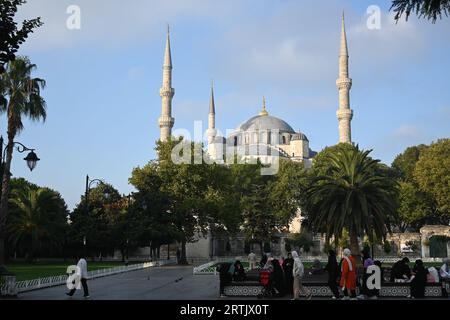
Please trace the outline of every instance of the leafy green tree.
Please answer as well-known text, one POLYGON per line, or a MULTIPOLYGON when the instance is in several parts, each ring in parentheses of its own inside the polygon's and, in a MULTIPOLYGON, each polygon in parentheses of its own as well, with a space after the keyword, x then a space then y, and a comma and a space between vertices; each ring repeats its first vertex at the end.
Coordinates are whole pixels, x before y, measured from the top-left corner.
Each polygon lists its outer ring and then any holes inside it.
POLYGON ((6 156, 2 181, 2 190, 0 208, 0 265, 4 265, 4 243, 6 227, 6 221, 8 214, 8 205, 10 172, 14 143, 14 137, 24 129, 22 118, 27 117, 34 121, 45 120, 46 116, 46 104, 41 95, 41 90, 45 85, 45 80, 38 78, 33 78, 32 73, 37 67, 26 58, 19 58, 9 63, 6 71, 0 75, 0 95, 6 98, 0 106, 0 112, 6 113, 7 123, 7 139, 6 156))
POLYGON ((56 248, 61 248, 64 244, 65 234, 67 227, 67 217, 68 213, 66 205, 60 194, 50 189, 31 186, 13 190, 10 200, 11 206, 11 213, 8 219, 8 230, 9 240, 16 249, 24 249, 27 256, 27 260, 31 261, 37 252, 42 251, 51 247, 56 248))
POLYGON ((414 177, 414 172, 417 161, 418 162, 420 155, 425 153, 427 149, 426 145, 421 144, 421 145, 409 147, 401 154, 397 155, 392 164, 392 168, 395 172, 395 176, 401 181, 408 182, 410 183, 415 182, 414 177))
POLYGON ((437 211, 440 213, 443 223, 447 225, 450 221, 450 147, 450 139, 441 139, 431 145, 427 150, 427 152, 420 156, 415 168, 414 177, 422 191, 432 196, 437 206, 437 211))
POLYGON ((158 174, 162 182, 161 189, 166 194, 169 201, 169 211, 174 218, 174 223, 180 237, 181 245, 181 251, 180 264, 187 264, 186 253, 186 244, 195 240, 195 236, 201 234, 205 235, 208 231, 215 215, 213 212, 215 208, 214 201, 214 187, 211 170, 215 167, 200 160, 204 157, 204 151, 201 145, 178 138, 164 143, 159 141, 157 145, 158 159, 158 174), (177 154, 188 161, 173 162, 173 155, 177 150, 181 151, 177 154))
POLYGON ((130 226, 128 230, 130 234, 129 238, 139 245, 150 245, 150 256, 157 257, 157 251, 161 245, 167 243, 169 244, 175 240, 179 239, 178 231, 175 225, 175 216, 171 214, 168 194, 163 189, 163 182, 159 174, 158 162, 153 161, 141 168, 135 168, 129 181, 138 191, 133 195, 134 199, 131 209, 130 226))
POLYGON ((114 205, 122 200, 122 196, 112 185, 105 183, 100 183, 97 187, 93 188, 89 191, 87 205, 83 195, 80 202, 73 211, 70 216, 71 223, 70 228, 70 239, 80 251, 86 239, 86 254, 98 255, 102 257, 108 253, 112 254, 115 248, 114 247, 115 242, 113 238, 111 225, 112 223, 111 216, 119 215, 122 208, 114 205))
POLYGON ((395 20, 400 20, 404 13, 406 21, 413 12, 420 18, 424 18, 430 20, 435 23, 438 18, 441 19, 442 15, 448 16, 450 12, 450 0, 393 0, 390 10, 392 10, 396 13, 395 20))
POLYGON ((357 237, 366 234, 371 239, 375 236, 383 240, 390 230, 391 224, 396 215, 396 200, 397 184, 395 180, 385 175, 380 169, 379 160, 374 160, 369 157, 370 151, 360 151, 358 146, 337 147, 335 152, 327 156, 329 162, 328 175, 313 177, 307 196, 306 214, 308 215, 308 223, 311 231, 325 233, 327 240, 332 237, 337 241, 341 236, 344 228, 348 229, 350 236, 350 248, 354 255, 359 255, 360 250, 357 237))
POLYGON ((21 27, 18 29, 18 23, 14 20, 18 10, 18 7, 27 2, 24 0, 0 0, 0 23, 1 27, 0 38, 0 74, 4 72, 3 65, 11 61, 15 60, 15 55, 21 45, 35 29, 43 25, 40 18, 28 20, 24 20, 21 27))
POLYGON ((435 215, 435 206, 433 200, 425 193, 420 190, 416 184, 408 182, 400 182, 399 195, 399 203, 398 210, 399 218, 398 227, 403 233, 407 228, 411 227, 415 229, 419 229, 424 224, 430 221, 435 215))
POLYGON ((278 173, 273 179, 268 181, 268 186, 269 194, 268 198, 269 204, 274 210, 274 214, 278 222, 277 224, 284 225, 286 229, 287 229, 291 221, 297 215, 298 211, 303 205, 305 201, 304 197, 308 184, 308 176, 303 164, 302 163, 281 159, 278 173))
POLYGON ((274 235, 278 230, 278 225, 274 210, 270 205, 268 199, 268 189, 263 185, 259 185, 255 184, 251 186, 251 193, 243 197, 241 202, 244 222, 243 223, 243 230, 246 237, 251 242, 259 244, 262 253, 263 248, 263 243, 270 243, 274 235))
POLYGON ((299 233, 294 233, 290 235, 289 239, 289 243, 296 247, 303 250, 305 252, 309 252, 311 248, 312 248, 314 244, 313 241, 312 234, 308 232, 303 231, 299 233))

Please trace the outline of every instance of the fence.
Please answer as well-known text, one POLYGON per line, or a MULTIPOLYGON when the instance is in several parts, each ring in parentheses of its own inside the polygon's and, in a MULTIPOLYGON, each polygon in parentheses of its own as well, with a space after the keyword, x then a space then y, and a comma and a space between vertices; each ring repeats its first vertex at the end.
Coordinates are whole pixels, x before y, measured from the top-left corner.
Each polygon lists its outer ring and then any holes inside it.
MULTIPOLYGON (((231 262, 236 260, 240 260, 242 262, 248 262, 248 259, 243 257, 215 257, 214 260, 205 263, 193 268, 193 275, 216 275, 217 273, 216 267, 218 263, 223 262, 231 262)), ((307 263, 311 263, 318 259, 321 263, 325 263, 328 261, 328 257, 323 255, 319 256, 308 256, 302 255, 301 258, 302 262, 307 263)), ((375 260, 379 260, 383 263, 395 263, 403 257, 393 256, 380 256, 375 258, 375 260)), ((417 259, 422 259, 423 262, 442 262, 442 258, 429 258, 413 257, 409 257, 410 261, 414 261, 417 259)), ((248 267, 245 267, 246 271, 248 271, 248 267)))
MULTIPOLYGON (((94 279, 109 276, 126 272, 134 271, 156 266, 160 266, 168 264, 176 263, 176 259, 171 259, 169 260, 162 260, 151 262, 147 262, 125 266, 116 267, 112 268, 100 269, 88 272, 88 279, 94 279)), ((56 286, 67 284, 66 283, 68 275, 59 275, 50 277, 35 279, 16 282, 16 288, 15 293, 20 293, 40 289, 56 286)), ((4 285, 0 288, 0 292, 12 292, 4 285)))

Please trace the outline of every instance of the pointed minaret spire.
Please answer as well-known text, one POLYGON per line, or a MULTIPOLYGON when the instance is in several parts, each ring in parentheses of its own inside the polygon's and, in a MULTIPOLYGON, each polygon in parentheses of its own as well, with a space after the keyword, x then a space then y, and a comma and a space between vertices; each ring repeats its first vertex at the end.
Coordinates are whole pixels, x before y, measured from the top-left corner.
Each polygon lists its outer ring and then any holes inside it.
POLYGON ((170 27, 171 26, 167 25, 167 35, 165 52, 164 63, 164 67, 172 67, 171 51, 170 42, 170 27))
POLYGON ((159 119, 160 131, 160 141, 167 141, 171 135, 171 131, 175 121, 172 117, 172 101, 175 91, 172 87, 172 64, 170 43, 169 24, 167 27, 167 35, 165 51, 164 58, 163 73, 163 77, 162 86, 160 90, 160 94, 162 101, 162 113, 159 119))
POLYGON ((214 84, 212 80, 211 85, 211 90, 210 105, 210 109, 209 113, 211 114, 215 114, 215 109, 214 92, 214 84))
POLYGON ((340 56, 347 56, 348 58, 348 53, 347 40, 345 26, 345 16, 343 11, 342 15, 342 19, 341 34, 341 43, 340 52, 340 56))
POLYGON ((266 100, 264 95, 263 97, 263 104, 262 109, 259 115, 262 116, 268 116, 268 113, 266 109, 266 100))
POLYGON ((352 79, 349 78, 348 60, 349 60, 345 25, 344 12, 342 15, 341 38, 339 60, 339 77, 336 82, 337 87, 339 91, 339 108, 337 112, 337 116, 339 123, 339 143, 351 143, 351 121, 353 117, 353 112, 350 108, 350 90, 352 86, 352 79))
POLYGON ((210 104, 209 108, 208 125, 207 135, 208 137, 208 144, 214 143, 213 142, 217 134, 217 131, 215 127, 215 111, 214 90, 214 84, 215 83, 211 82, 211 89, 210 104))

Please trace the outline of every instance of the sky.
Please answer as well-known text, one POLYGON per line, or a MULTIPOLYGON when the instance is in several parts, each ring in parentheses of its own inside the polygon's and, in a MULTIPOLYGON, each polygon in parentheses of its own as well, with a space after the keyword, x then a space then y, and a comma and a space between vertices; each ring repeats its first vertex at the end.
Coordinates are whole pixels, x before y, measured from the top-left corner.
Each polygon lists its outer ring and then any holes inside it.
MULTIPOLYGON (((133 188, 128 182, 132 169, 144 165, 155 157, 155 142, 159 136, 158 118, 161 112, 160 86, 167 24, 170 23, 175 96, 173 102, 174 129, 182 128, 193 132, 194 121, 203 121, 206 131, 211 80, 215 85, 216 111, 216 127, 223 132, 234 128, 260 111, 264 94, 269 113, 286 121, 296 130, 300 130, 309 137, 311 150, 318 151, 338 142, 338 122, 335 115, 338 105, 337 77, 341 13, 345 11, 349 56, 350 76, 353 80, 350 103, 354 113, 352 124, 352 139, 364 149, 373 149, 372 155, 388 164, 407 147, 423 143, 428 144, 440 138, 450 137, 449 43, 450 17, 434 23, 414 18, 396 24, 389 9, 391 1, 371 0, 344 1, 254 0, 209 1, 203 0, 69 0, 29 0, 19 11, 18 20, 40 16, 46 25, 34 32, 19 51, 38 66, 35 75, 48 81, 42 94, 46 101, 48 117, 45 123, 25 122, 25 130, 15 139, 36 150, 41 160, 31 173, 22 159, 25 155, 15 152, 12 167, 13 175, 59 191, 71 209, 77 204, 84 191, 86 174, 113 184, 123 195, 132 192, 133 188), (66 22, 73 14, 66 11, 73 4, 80 9, 80 29, 69 29, 66 22), (366 11, 372 5, 379 6, 380 13, 380 28, 368 28, 367 23, 374 15, 366 11)), ((0 131, 5 137, 6 119, 1 116, 0 131)))

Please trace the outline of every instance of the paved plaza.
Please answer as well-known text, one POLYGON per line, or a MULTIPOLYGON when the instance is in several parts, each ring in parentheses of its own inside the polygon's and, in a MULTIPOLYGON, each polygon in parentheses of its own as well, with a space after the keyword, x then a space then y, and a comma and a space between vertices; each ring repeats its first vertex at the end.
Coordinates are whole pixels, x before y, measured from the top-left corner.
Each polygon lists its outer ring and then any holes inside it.
MULTIPOLYGON (((201 275, 194 276, 192 266, 166 266, 164 267, 155 267, 96 279, 88 281, 91 300, 176 300, 180 299, 199 300, 213 300, 218 299, 219 285, 219 281, 217 276, 209 275, 201 275)), ((64 285, 55 287, 23 293, 19 295, 19 299, 28 300, 84 300, 82 290, 76 292, 73 297, 66 296, 67 289, 64 285)))

